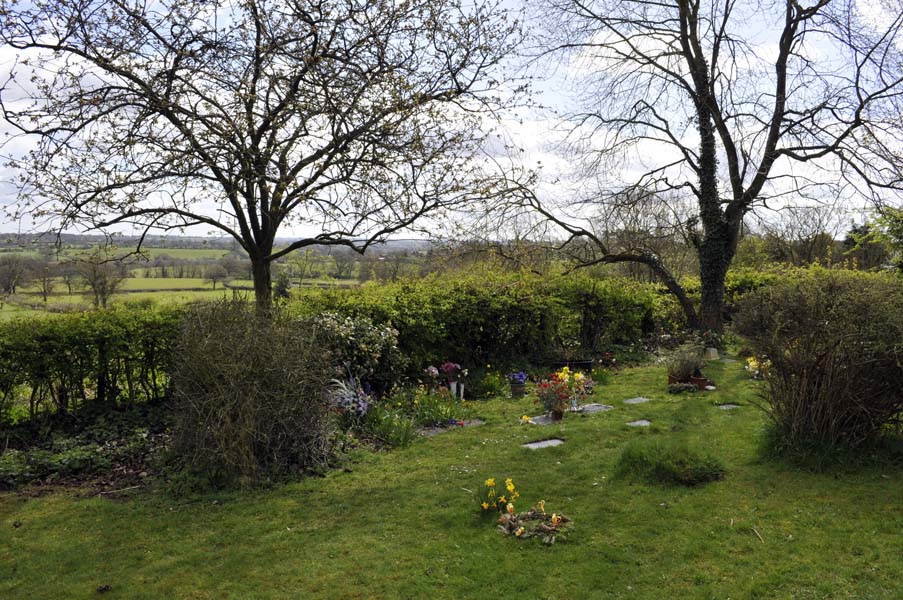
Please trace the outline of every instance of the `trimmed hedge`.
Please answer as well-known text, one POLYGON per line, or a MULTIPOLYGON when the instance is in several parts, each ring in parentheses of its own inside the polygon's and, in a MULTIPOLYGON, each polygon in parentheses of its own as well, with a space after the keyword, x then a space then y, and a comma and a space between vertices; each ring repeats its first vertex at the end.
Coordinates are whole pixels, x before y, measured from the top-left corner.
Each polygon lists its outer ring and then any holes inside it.
POLYGON ((89 406, 114 407, 146 399, 157 399, 164 395, 168 382, 168 368, 181 317, 181 311, 174 308, 114 309, 43 318, 17 320, 0 324, 0 418, 9 410, 11 401, 17 392, 24 392, 28 398, 28 419, 34 421, 42 415, 74 413, 89 406))
POLYGON ((334 311, 354 317, 366 317, 376 323, 392 325, 399 333, 398 340, 400 351, 409 358, 414 373, 427 365, 452 360, 468 367, 490 364, 501 367, 537 364, 560 358, 583 358, 606 350, 609 344, 630 343, 651 332, 654 327, 658 296, 654 287, 620 279, 595 279, 583 273, 551 278, 524 273, 483 273, 451 277, 439 275, 387 284, 369 284, 353 289, 306 289, 296 295, 291 309, 301 314, 313 315, 326 311, 334 311))

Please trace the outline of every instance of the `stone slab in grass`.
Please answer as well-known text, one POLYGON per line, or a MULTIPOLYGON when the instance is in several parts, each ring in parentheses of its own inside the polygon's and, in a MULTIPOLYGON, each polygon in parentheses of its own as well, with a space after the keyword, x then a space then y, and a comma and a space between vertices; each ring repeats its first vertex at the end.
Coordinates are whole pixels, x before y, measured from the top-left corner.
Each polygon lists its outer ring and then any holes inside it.
POLYGON ((480 419, 474 419, 470 420, 459 421, 454 425, 450 425, 446 427, 424 427, 419 430, 419 434, 422 436, 429 437, 453 430, 458 427, 467 427, 483 425, 484 421, 480 419))
POLYGON ((627 399, 623 401, 626 404, 633 405, 645 403, 651 401, 651 399, 644 397, 636 397, 634 398, 627 399))
POLYGON ((557 421, 553 421, 549 415, 541 415, 530 418, 528 422, 533 425, 549 425, 554 423, 557 421))
POLYGON ((724 404, 718 405, 718 408, 722 410, 730 410, 735 409, 740 407, 741 406, 737 404, 728 403, 724 404))
POLYGON ((729 364, 739 362, 735 359, 729 358, 723 358, 716 362, 719 362, 729 364))
POLYGON ((552 447, 560 445, 564 443, 564 440, 559 438, 550 438, 552 439, 541 440, 533 442, 522 444, 522 447, 534 450, 548 447, 552 447))
POLYGON ((614 407, 609 405, 595 403, 585 405, 581 406, 576 410, 571 412, 576 412, 580 413, 591 414, 601 412, 605 412, 614 409, 614 407))
POLYGON ((651 425, 651 421, 643 419, 638 420, 626 423, 626 425, 633 427, 647 427, 651 425))

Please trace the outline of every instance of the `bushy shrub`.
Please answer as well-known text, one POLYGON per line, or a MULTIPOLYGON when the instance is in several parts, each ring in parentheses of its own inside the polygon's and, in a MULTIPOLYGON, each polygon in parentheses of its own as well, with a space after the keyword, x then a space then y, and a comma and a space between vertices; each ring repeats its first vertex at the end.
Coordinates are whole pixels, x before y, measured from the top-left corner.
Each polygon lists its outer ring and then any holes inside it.
POLYGON ((748 339, 756 354, 771 361, 766 375, 765 397, 770 415, 776 426, 785 436, 856 447, 877 436, 887 425, 898 421, 903 405, 903 291, 903 280, 885 275, 815 270, 798 281, 772 285, 744 298, 736 322, 737 330, 748 339))
POLYGON ((725 473, 724 465, 720 460, 708 453, 696 449, 684 440, 664 439, 654 437, 632 439, 623 449, 616 467, 616 473, 620 476, 641 478, 653 483, 676 484, 691 486, 722 479, 725 473))
POLYGON ((351 378, 364 382, 375 391, 380 393, 390 388, 395 379, 406 370, 406 359, 398 349, 398 331, 388 325, 378 325, 365 316, 344 316, 331 311, 308 316, 298 322, 297 327, 313 331, 317 339, 317 346, 329 354, 330 361, 336 370, 334 377, 340 380, 351 378))
POLYGON ((316 332, 300 327, 282 314, 260 315, 241 302, 231 301, 195 307, 185 315, 178 346, 179 361, 172 374, 175 407, 173 439, 175 451, 193 468, 220 470, 242 483, 302 472, 322 466, 330 457, 333 422, 327 393, 330 375, 326 357, 317 343, 316 332))

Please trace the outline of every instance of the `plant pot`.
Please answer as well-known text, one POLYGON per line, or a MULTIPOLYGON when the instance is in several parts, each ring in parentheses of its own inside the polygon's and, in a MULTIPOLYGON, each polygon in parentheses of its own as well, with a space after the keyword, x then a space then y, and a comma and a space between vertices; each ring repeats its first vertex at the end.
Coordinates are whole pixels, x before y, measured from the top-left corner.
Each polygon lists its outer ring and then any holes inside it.
POLYGON ((699 377, 691 376, 688 382, 694 385, 701 391, 705 390, 709 386, 715 385, 708 379, 704 377, 699 377))
POLYGON ((511 394, 513 398, 520 398, 526 395, 526 384, 510 383, 511 394))
POLYGON ((564 412, 556 409, 553 409, 550 413, 550 418, 553 422, 562 420, 564 415, 564 412))

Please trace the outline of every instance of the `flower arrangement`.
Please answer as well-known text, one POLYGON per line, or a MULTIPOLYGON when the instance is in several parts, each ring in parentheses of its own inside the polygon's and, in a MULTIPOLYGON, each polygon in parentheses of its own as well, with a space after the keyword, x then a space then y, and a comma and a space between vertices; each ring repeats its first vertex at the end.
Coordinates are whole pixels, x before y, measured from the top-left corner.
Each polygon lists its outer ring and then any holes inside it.
POLYGON ((366 415, 370 408, 372 403, 371 397, 366 392, 357 379, 352 377, 347 380, 341 380, 335 379, 330 382, 329 395, 332 404, 338 413, 353 419, 359 419, 366 415))
POLYGON ((541 380, 536 386, 537 402, 543 405, 544 409, 548 412, 563 412, 568 408, 571 394, 568 384, 568 380, 563 378, 556 372, 541 380))
POLYGON ((525 385, 527 380, 527 375, 522 369, 521 371, 509 373, 506 377, 511 384, 521 385, 525 385))
POLYGON ((514 502, 520 495, 512 479, 510 478, 505 479, 505 485, 504 490, 498 489, 495 478, 489 478, 484 481, 482 489, 482 493, 479 498, 480 508, 482 514, 513 513, 514 509, 514 502))
POLYGON ((564 412, 569 406, 573 408, 587 397, 592 390, 592 380, 588 378, 581 372, 572 372, 567 366, 550 375, 537 384, 537 401, 543 405, 546 411, 553 412, 564 412))
POLYGON ((459 380, 459 379, 467 376, 467 370, 462 368, 460 364, 448 361, 440 365, 439 369, 447 378, 449 382, 454 382, 459 380))

